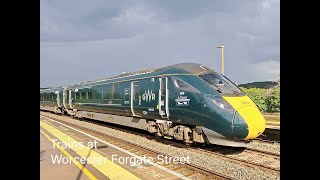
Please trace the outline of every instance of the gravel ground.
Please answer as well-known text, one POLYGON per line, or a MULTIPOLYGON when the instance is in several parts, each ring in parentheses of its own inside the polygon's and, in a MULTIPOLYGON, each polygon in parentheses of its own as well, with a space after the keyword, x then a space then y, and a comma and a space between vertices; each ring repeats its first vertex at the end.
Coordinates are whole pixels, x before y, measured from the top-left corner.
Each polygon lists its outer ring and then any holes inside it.
MULTIPOLYGON (((146 138, 120 131, 109 128, 70 118, 66 116, 59 116, 49 113, 43 112, 39 113, 50 117, 57 118, 61 120, 76 124, 77 125, 83 126, 108 135, 114 136, 121 139, 147 147, 156 151, 160 151, 171 156, 178 157, 190 157, 190 162, 192 163, 223 174, 226 174, 231 177, 238 179, 280 179, 280 175, 275 173, 270 172, 237 164, 218 157, 214 157, 203 154, 193 152, 189 150, 168 145, 160 143, 154 140, 150 140, 146 138)), ((261 145, 255 145, 260 147, 261 145)))
POLYGON ((257 141, 253 141, 248 147, 250 148, 257 149, 270 152, 280 154, 280 143, 273 143, 275 144, 261 142, 257 141))

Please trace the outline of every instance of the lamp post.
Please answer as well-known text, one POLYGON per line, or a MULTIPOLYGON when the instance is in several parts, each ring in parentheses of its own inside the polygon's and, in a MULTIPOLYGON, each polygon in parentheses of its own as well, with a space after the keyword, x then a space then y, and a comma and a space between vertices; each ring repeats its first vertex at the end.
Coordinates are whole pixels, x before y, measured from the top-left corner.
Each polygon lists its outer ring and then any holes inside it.
POLYGON ((221 48, 222 52, 222 73, 224 76, 224 46, 222 45, 218 46, 215 47, 217 48, 221 48))

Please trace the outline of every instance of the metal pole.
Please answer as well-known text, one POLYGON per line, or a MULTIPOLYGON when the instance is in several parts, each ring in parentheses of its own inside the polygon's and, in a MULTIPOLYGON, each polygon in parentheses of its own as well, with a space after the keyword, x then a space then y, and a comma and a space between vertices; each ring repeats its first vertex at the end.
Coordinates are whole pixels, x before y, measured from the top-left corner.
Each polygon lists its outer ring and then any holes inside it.
POLYGON ((222 51, 222 61, 221 59, 222 63, 222 73, 224 76, 224 46, 222 45, 218 46, 215 47, 217 48, 221 48, 222 49, 221 53, 222 51))
POLYGON ((222 49, 222 73, 224 76, 224 47, 220 48, 222 49))

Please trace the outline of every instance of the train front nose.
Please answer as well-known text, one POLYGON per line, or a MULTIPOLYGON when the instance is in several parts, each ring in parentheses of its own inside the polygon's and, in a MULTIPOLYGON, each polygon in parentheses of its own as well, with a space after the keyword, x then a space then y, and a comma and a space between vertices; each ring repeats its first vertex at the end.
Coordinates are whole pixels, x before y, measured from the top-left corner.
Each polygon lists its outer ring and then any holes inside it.
POLYGON ((231 106, 233 106, 236 111, 236 113, 233 119, 233 134, 237 137, 241 139, 247 140, 255 138, 262 134, 264 131, 266 126, 266 122, 263 116, 257 107, 248 96, 243 96, 241 97, 224 97, 231 106))
POLYGON ((258 109, 254 106, 244 106, 246 107, 239 108, 233 120, 233 132, 235 136, 241 139, 247 140, 252 139, 257 137, 263 133, 265 129, 266 123, 264 118, 258 109))

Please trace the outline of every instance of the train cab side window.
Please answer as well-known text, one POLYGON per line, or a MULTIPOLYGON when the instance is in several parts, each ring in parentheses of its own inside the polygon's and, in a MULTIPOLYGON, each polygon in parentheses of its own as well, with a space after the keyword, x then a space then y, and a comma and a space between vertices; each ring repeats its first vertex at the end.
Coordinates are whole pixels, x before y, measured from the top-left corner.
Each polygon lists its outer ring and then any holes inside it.
POLYGON ((188 83, 180 79, 174 78, 173 77, 173 82, 175 86, 176 87, 182 90, 187 91, 198 93, 200 93, 200 91, 188 83))
POLYGON ((174 84, 175 82, 176 87, 181 88, 187 88, 188 86, 188 84, 187 83, 183 81, 178 79, 174 79, 174 84))

